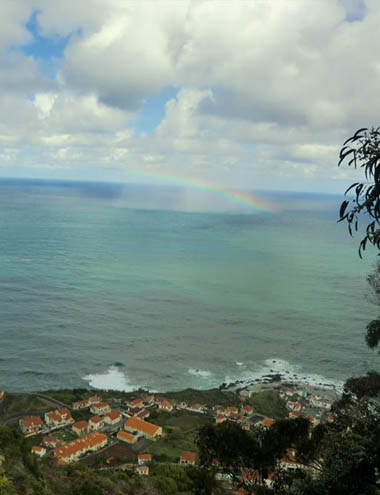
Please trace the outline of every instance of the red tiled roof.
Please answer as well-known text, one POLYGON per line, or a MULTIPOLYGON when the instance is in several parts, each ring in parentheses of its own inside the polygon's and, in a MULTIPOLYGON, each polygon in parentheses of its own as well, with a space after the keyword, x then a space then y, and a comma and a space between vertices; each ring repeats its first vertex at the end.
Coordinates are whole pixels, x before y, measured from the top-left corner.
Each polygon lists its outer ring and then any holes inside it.
POLYGON ((115 411, 107 413, 104 416, 104 418, 108 417, 112 421, 116 420, 117 419, 122 417, 120 416, 122 416, 120 411, 115 411))
POLYGON ((88 422, 86 421, 78 421, 72 425, 72 428, 79 429, 83 429, 88 428, 88 422))
POLYGON ((129 442, 133 442, 137 440, 137 438, 136 436, 129 433, 123 431, 119 431, 117 434, 117 438, 123 440, 125 440, 129 442))
POLYGON ((103 420, 100 416, 94 415, 96 416, 91 417, 89 421, 92 423, 98 424, 97 423, 103 422, 103 420))
POLYGON ((196 453, 188 451, 182 451, 180 457, 181 460, 185 460, 189 462, 194 462, 196 458, 196 453))
POLYGON ((42 421, 40 417, 38 416, 31 416, 29 417, 21 418, 20 421, 20 423, 26 427, 30 427, 35 426, 42 425, 42 421))
POLYGON ((262 422, 265 426, 270 427, 275 423, 275 420, 271 418, 264 418, 262 421, 262 422))
POLYGON ((152 455, 150 454, 142 454, 138 455, 138 460, 144 461, 148 461, 152 460, 152 455))
POLYGON ((125 423, 125 427, 128 427, 147 434, 151 436, 153 436, 159 431, 160 427, 156 425, 150 423, 146 421, 136 417, 130 417, 125 423))
POLYGON ((32 449, 33 452, 42 452, 46 450, 38 446, 33 446, 32 449))

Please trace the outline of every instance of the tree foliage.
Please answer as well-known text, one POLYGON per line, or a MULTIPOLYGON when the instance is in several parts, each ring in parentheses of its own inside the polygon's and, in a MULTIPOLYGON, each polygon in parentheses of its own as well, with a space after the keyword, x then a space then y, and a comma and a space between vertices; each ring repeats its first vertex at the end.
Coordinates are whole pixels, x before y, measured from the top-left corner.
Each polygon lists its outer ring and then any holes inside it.
POLYGON ((361 168, 364 170, 365 181, 353 183, 345 192, 346 198, 341 205, 339 215, 339 221, 346 221, 350 235, 358 229, 359 219, 364 216, 368 216, 369 222, 367 225, 365 234, 359 245, 359 256, 362 257, 362 252, 365 250, 368 243, 373 245, 380 251, 380 127, 376 129, 361 128, 351 137, 345 141, 339 155, 339 166, 345 164, 350 167, 361 168), (348 197, 349 192, 353 197, 348 197))

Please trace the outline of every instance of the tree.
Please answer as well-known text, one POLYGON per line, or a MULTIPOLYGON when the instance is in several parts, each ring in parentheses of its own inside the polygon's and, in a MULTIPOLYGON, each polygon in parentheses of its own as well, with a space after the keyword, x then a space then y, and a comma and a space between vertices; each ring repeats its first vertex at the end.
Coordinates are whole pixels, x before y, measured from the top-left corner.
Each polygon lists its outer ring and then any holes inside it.
POLYGON ((339 155, 339 166, 343 164, 356 168, 361 167, 364 171, 365 181, 353 183, 345 192, 345 196, 352 192, 355 196, 344 200, 341 205, 339 215, 339 221, 346 221, 350 235, 358 229, 359 219, 364 216, 368 217, 369 223, 367 224, 365 234, 359 245, 359 256, 362 257, 362 252, 365 250, 368 243, 374 245, 380 252, 380 127, 376 129, 361 128, 351 137, 345 141, 339 155))

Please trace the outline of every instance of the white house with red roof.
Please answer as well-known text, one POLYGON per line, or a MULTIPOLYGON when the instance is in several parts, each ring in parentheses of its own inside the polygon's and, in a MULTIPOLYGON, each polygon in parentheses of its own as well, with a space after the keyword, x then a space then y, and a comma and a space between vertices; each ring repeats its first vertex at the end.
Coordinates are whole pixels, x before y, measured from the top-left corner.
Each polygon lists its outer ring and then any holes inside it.
POLYGON ((46 449, 42 447, 38 446, 33 446, 31 450, 32 453, 38 455, 39 457, 43 457, 46 453, 46 449))
POLYGON ((149 475, 149 467, 145 465, 140 465, 136 467, 136 472, 140 475, 145 475, 145 476, 149 475))
POLYGON ((121 411, 113 411, 106 413, 103 417, 104 423, 108 424, 109 425, 114 425, 118 423, 123 419, 121 411))
POLYGON ((49 426, 56 428, 66 426, 75 422, 71 415, 70 411, 66 408, 61 408, 51 412, 45 413, 45 423, 49 426))
POLYGON ((87 434, 89 431, 89 423, 86 421, 78 421, 72 425, 72 431, 79 436, 81 436, 87 434))
POLYGON ((196 457, 196 453, 189 451, 182 451, 180 457, 179 462, 180 464, 189 465, 195 465, 196 457))
POLYGON ((162 400, 159 404, 158 408, 159 408, 160 412, 161 411, 171 412, 173 409, 173 405, 170 401, 166 400, 162 400))
POLYGON ((96 431, 103 427, 104 426, 104 422, 102 417, 95 415, 89 419, 89 426, 90 430, 95 431, 96 431))
POLYGON ((138 457, 138 463, 139 465, 143 465, 144 464, 152 461, 152 455, 150 454, 139 454, 138 457))
POLYGON ((22 431, 25 435, 29 435, 39 433, 43 428, 43 423, 41 417, 37 416, 28 416, 30 417, 25 417, 20 419, 19 422, 20 427, 22 431))
POLYGON ((96 415, 103 415, 107 413, 111 412, 111 408, 109 404, 105 402, 101 402, 93 404, 92 404, 90 408, 91 413, 92 413, 96 415))
POLYGON ((90 407, 91 404, 89 400, 80 400, 82 401, 73 402, 72 407, 74 410, 78 410, 90 407))

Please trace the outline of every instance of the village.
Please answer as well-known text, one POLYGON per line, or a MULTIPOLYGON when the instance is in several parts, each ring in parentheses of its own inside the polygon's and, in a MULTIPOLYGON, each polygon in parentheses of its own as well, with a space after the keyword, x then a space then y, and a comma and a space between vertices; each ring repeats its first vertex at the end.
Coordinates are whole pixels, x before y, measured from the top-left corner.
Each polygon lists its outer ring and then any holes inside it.
MULTIPOLYGON (((134 470, 138 475, 149 476, 149 465, 153 462, 170 462, 182 465, 196 465, 197 455, 195 443, 190 440, 190 430, 184 429, 183 439, 179 446, 188 445, 192 448, 178 450, 178 456, 165 457, 168 453, 166 440, 174 437, 173 432, 177 431, 177 437, 182 424, 187 426, 190 418, 193 432, 195 426, 210 422, 218 424, 229 421, 239 424, 243 430, 251 431, 255 428, 270 428, 279 417, 290 418, 307 417, 314 426, 321 422, 334 421, 334 414, 329 411, 335 397, 330 390, 311 388, 306 385, 281 383, 263 384, 236 389, 233 393, 229 392, 229 404, 204 404, 192 401, 176 400, 163 395, 146 392, 137 392, 127 399, 113 397, 107 392, 107 399, 103 399, 101 395, 91 395, 89 390, 88 397, 46 412, 42 415, 22 415, 18 420, 18 424, 24 436, 33 440, 32 453, 41 458, 50 458, 59 467, 100 456, 104 460, 102 469, 125 469, 134 470), (275 418, 264 414, 257 399, 273 393, 282 408, 275 418), (117 454, 124 445, 129 455, 128 462, 117 454)), ((302 468, 295 459, 295 452, 289 449, 286 456, 281 459, 279 467, 286 470, 302 468)), ((242 475, 242 479, 247 483, 255 475, 247 469, 242 475)), ((228 474, 219 472, 218 477, 229 482, 228 474)), ((0 390, 0 403, 8 395, 4 390, 0 390)), ((269 487, 274 473, 270 473, 266 482, 269 487)), ((242 495, 242 490, 233 492, 242 495)), ((174 439, 171 443, 176 446, 174 439)))

